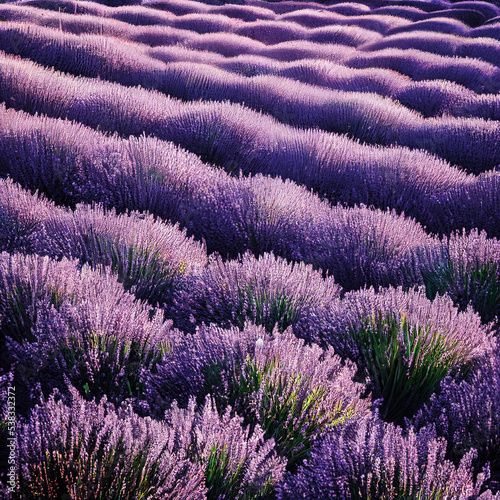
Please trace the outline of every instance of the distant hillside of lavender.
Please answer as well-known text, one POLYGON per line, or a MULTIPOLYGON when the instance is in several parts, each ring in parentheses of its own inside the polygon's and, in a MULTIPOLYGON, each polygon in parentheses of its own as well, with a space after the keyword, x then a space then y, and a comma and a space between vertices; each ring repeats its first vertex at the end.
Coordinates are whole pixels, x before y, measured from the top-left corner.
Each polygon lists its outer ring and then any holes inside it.
POLYGON ((299 500, 500 500, 500 4, 478 0, 373 0, 354 2, 175 0, 19 0, 0 3, 0 493, 1 499, 116 500, 299 500))

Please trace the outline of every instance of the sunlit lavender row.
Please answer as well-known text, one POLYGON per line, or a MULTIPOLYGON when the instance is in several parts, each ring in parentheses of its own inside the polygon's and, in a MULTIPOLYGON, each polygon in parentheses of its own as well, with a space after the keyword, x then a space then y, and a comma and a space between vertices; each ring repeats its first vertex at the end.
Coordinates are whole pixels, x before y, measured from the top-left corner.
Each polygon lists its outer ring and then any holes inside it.
MULTIPOLYGON (((27 111, 65 117, 104 131, 117 131, 124 137, 145 134, 180 145, 198 155, 205 161, 216 165, 235 175, 260 173, 292 180, 328 198, 331 203, 363 204, 384 210, 388 208, 416 219, 430 231, 449 234, 452 230, 477 228, 486 230, 490 236, 498 236, 498 172, 494 169, 474 177, 426 152, 394 146, 383 148, 377 145, 364 145, 347 137, 316 130, 304 130, 281 124, 269 116, 255 113, 244 106, 213 102, 184 103, 152 92, 84 79, 72 79, 30 66, 27 72, 23 63, 7 58, 3 67, 5 79, 0 82, 0 95, 10 96, 9 104, 27 111), (71 85, 65 90, 64 83, 71 85)), ((467 137, 475 138, 483 159, 500 154, 496 147, 498 123, 480 119, 485 134, 473 134, 471 119, 450 119, 457 128, 445 127, 446 121, 436 123, 436 132, 421 137, 438 146, 452 144, 454 152, 476 161, 482 159, 474 155, 473 143, 461 149, 459 142, 466 144, 467 137)), ((4 128, 15 129, 3 139, 7 144, 17 136, 27 134, 22 130, 43 126, 48 130, 55 122, 34 117, 32 122, 23 114, 11 115, 2 110, 4 128)), ((51 149, 51 155, 58 155, 67 135, 77 133, 74 126, 60 124, 67 132, 49 134, 61 145, 51 149)), ((17 180, 14 168, 7 166, 7 172, 17 180)), ((29 161, 38 155, 25 151, 29 161)), ((14 146, 16 158, 21 146, 14 146)), ((103 141, 94 135, 94 144, 103 141)), ((7 148, 5 157, 13 155, 7 148)), ((21 168, 16 159, 15 168, 21 168)))
POLYGON ((7 499, 124 500, 143 499, 212 500, 379 499, 500 500, 500 6, 481 0, 367 0, 362 2, 137 0, 19 0, 0 4, 0 407, 0 496, 7 499))
MULTIPOLYGON (((445 96, 449 102, 459 101, 454 120, 443 109, 435 111, 435 102, 443 94, 425 86, 410 87, 410 79, 392 96, 396 102, 400 92, 403 103, 418 109, 410 111, 391 99, 381 99, 369 92, 358 96, 345 91, 313 88, 271 75, 243 78, 226 71, 214 72, 212 65, 189 68, 172 66, 145 53, 142 46, 114 47, 104 37, 90 37, 88 48, 73 39, 60 35, 53 30, 47 30, 39 36, 19 32, 20 24, 6 24, 3 33, 5 50, 25 56, 59 69, 93 77, 99 74, 129 86, 133 82, 160 90, 172 96, 188 100, 204 99, 245 103, 249 107, 277 117, 281 121, 303 128, 318 127, 325 130, 346 134, 365 143, 375 143, 383 145, 398 144, 418 149, 425 149, 457 165, 476 173, 493 168, 500 162, 495 140, 498 133, 498 125, 487 120, 497 118, 498 100, 489 94, 498 92, 500 84, 500 70, 496 65, 474 58, 452 57, 447 64, 446 57, 415 50, 416 60, 408 64, 409 51, 385 49, 373 52, 359 49, 354 57, 341 61, 346 68, 387 67, 393 70, 405 72, 405 68, 441 68, 437 74, 411 75, 416 81, 450 79, 458 84, 454 94, 445 96), (426 100, 428 93, 430 102, 422 114, 418 112, 419 101, 426 100), (471 90, 490 92, 484 98, 474 97, 471 90), (463 145, 466 139, 473 141, 466 154, 463 145), (482 147, 476 143, 475 136, 481 137, 482 147), (493 113, 484 111, 484 107, 494 108, 493 113), (99 56, 99 52, 107 52, 107 56, 99 56), (459 90, 464 85, 472 88, 459 90), (472 119, 478 115, 486 118, 472 119)), ((477 45, 488 54, 495 53, 496 41, 486 39, 477 45)), ((161 41, 163 45, 183 44, 183 39, 171 38, 161 41)), ((143 98, 154 106, 155 95, 143 98)), ((474 49, 466 45, 465 52, 474 54, 474 49)), ((24 70, 31 73, 38 71, 28 66, 24 70)), ((51 85, 74 86, 70 82, 51 85)), ((15 86, 9 85, 9 91, 15 93, 15 86)), ((152 56, 161 57, 161 52, 152 56)), ((344 87, 350 84, 344 81, 344 87)))
MULTIPOLYGON (((54 28, 34 27, 25 23, 6 23, 0 29, 1 46, 4 51, 29 58, 46 66, 52 66, 61 71, 92 77, 99 75, 128 86, 138 84, 159 90, 169 95, 187 100, 204 99, 244 102, 248 106, 276 116, 276 100, 289 100, 288 109, 277 116, 280 120, 302 126, 320 126, 327 129, 334 128, 334 124, 317 122, 293 109, 295 91, 291 80, 296 79, 308 84, 341 91, 370 92, 390 97, 419 112, 425 117, 447 114, 485 118, 498 119, 498 96, 491 94, 476 94, 486 86, 490 92, 496 92, 500 83, 498 69, 484 65, 484 77, 481 84, 480 61, 471 59, 463 60, 473 72, 468 79, 457 78, 460 84, 452 85, 445 81, 435 82, 425 79, 432 75, 412 74, 413 79, 390 70, 358 68, 362 64, 362 59, 347 60, 344 64, 336 64, 324 59, 294 62, 277 64, 275 59, 253 55, 229 57, 219 54, 176 46, 166 46, 150 49, 141 44, 117 42, 101 35, 76 35, 62 32, 54 28), (258 100, 260 93, 265 93, 263 102, 258 100)), ((344 95, 295 84, 307 98, 310 111, 315 117, 319 112, 313 108, 328 100, 337 100, 344 95)), ((402 109, 396 121, 417 120, 418 114, 405 114, 402 109)), ((442 77, 446 80, 450 79, 450 67, 446 67, 442 77)), ((372 97, 375 105, 386 102, 372 97)), ((491 43, 485 45, 485 51, 492 50, 491 43)), ((399 108, 392 103, 393 113, 399 108)), ((422 53, 415 51, 416 57, 422 57, 422 53)), ((472 47, 466 47, 466 52, 470 53, 472 47)))

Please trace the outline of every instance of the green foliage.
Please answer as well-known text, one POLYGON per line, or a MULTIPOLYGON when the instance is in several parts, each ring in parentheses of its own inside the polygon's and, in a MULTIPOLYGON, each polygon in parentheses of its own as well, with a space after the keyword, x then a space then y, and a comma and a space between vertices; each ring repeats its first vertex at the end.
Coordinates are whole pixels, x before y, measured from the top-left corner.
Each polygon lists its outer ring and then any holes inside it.
POLYGON ((412 325, 405 316, 398 318, 390 313, 384 317, 380 314, 364 320, 360 329, 352 329, 350 333, 359 348, 374 388, 375 398, 384 398, 380 412, 385 421, 402 421, 403 417, 412 416, 438 387, 443 378, 456 366, 465 361, 470 351, 468 347, 457 340, 451 341, 445 334, 428 326, 412 325))
POLYGON ((290 373, 280 368, 280 361, 277 357, 261 365, 247 356, 244 362, 234 368, 227 379, 221 373, 226 371, 224 367, 214 364, 206 370, 206 381, 214 390, 215 398, 220 410, 230 404, 245 419, 245 423, 253 427, 258 423, 265 432, 266 439, 274 438, 277 452, 288 460, 287 469, 292 470, 308 454, 315 436, 329 427, 342 423, 354 413, 354 408, 337 399, 333 401, 327 387, 319 384, 313 385, 308 376, 298 372, 290 373), (222 388, 223 380, 226 380, 226 387, 222 388))
POLYGON ((492 262, 467 266, 455 264, 452 260, 448 259, 437 262, 431 269, 422 271, 427 297, 432 301, 437 294, 441 295, 447 293, 452 299, 457 307, 463 311, 470 303, 481 317, 484 323, 488 323, 500 315, 500 274, 498 265, 492 262))
POLYGON ((120 402, 121 398, 142 397, 143 386, 139 377, 141 369, 148 367, 153 369, 156 364, 161 361, 162 356, 168 351, 169 347, 166 343, 158 346, 143 342, 127 340, 120 341, 116 335, 92 331, 79 337, 71 336, 60 347, 68 369, 69 373, 78 373, 79 380, 74 380, 73 383, 79 383, 86 393, 84 395, 88 401, 94 398, 100 399, 103 395, 107 395, 109 399, 120 402))
POLYGON ((269 334, 271 335, 276 325, 280 332, 284 331, 295 323, 299 317, 301 304, 299 300, 293 299, 282 293, 273 294, 264 289, 256 291, 250 283, 244 290, 239 290, 239 301, 237 310, 238 326, 242 329, 246 321, 250 320, 257 325, 262 325, 269 334))
POLYGON ((240 484, 243 477, 244 469, 242 460, 238 465, 235 471, 231 471, 229 464, 230 455, 227 451, 227 446, 225 443, 223 446, 213 445, 206 461, 206 467, 205 471, 206 485, 208 489, 207 498, 210 500, 216 500, 221 497, 226 499, 235 498, 240 488, 240 484))
POLYGON ((185 265, 181 265, 178 269, 171 268, 162 257, 159 249, 153 250, 144 247, 140 248, 122 243, 117 243, 91 231, 89 235, 84 237, 87 253, 86 258, 82 259, 82 263, 88 262, 94 268, 100 265, 110 266, 112 272, 117 274, 119 280, 127 291, 134 288, 134 293, 138 299, 146 300, 152 304, 163 303, 165 299, 171 292, 177 277, 185 272, 185 265))
POLYGON ((218 445, 213 445, 206 460, 205 477, 205 483, 208 489, 207 496, 207 500, 217 500, 222 498, 226 499, 251 500, 261 499, 272 493, 274 486, 271 478, 260 488, 246 486, 243 496, 241 493, 241 485, 245 474, 244 461, 240 461, 237 466, 236 470, 232 471, 229 463, 230 459, 230 455, 227 450, 227 443, 222 446, 218 445))
POLYGON ((3 321, 1 323, 2 331, 3 335, 7 336, 20 343, 26 340, 33 343, 36 339, 32 332, 33 325, 36 321, 35 315, 35 311, 28 297, 32 296, 31 289, 29 283, 20 283, 11 287, 11 289, 6 291, 5 301, 6 305, 5 310, 3 321))

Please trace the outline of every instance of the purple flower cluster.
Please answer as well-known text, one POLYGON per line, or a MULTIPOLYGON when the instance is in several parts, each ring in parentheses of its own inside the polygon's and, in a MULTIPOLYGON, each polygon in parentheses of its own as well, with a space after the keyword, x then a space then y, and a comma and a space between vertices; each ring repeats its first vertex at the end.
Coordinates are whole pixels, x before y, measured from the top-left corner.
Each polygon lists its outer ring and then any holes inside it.
MULTIPOLYGON (((304 329, 314 329, 314 314, 317 309, 327 310, 340 299, 341 289, 332 278, 325 278, 310 265, 302 263, 290 264, 272 254, 265 254, 257 258, 246 252, 239 260, 223 261, 219 258, 212 260, 194 284, 190 288, 179 293, 176 299, 179 306, 177 315, 192 318, 198 323, 215 323, 224 327, 235 325, 241 328, 249 320, 258 325, 263 325, 268 333, 272 333, 276 326, 281 332, 291 326, 297 336, 306 336, 299 333, 304 329)), ((187 331, 190 326, 187 322, 183 329, 187 331)))
POLYGON ((448 238, 443 238, 441 255, 428 267, 423 267, 421 270, 428 297, 433 300, 437 294, 447 294, 461 310, 465 310, 470 304, 478 312, 485 323, 495 320, 497 322, 500 316, 500 242, 495 238, 488 239, 485 233, 474 230, 469 233, 453 234, 448 238))
POLYGON ((279 489, 278 498, 282 500, 307 498, 358 499, 440 498, 444 500, 478 498, 483 482, 490 476, 487 467, 473 480, 473 463, 478 454, 473 450, 469 451, 457 466, 445 459, 446 440, 437 437, 433 428, 424 427, 417 433, 412 430, 405 432, 402 428, 382 422, 376 416, 350 422, 329 431, 315 444, 309 458, 295 475, 288 475, 279 489))
POLYGON ((118 215, 114 210, 106 211, 99 207, 80 205, 72 212, 56 207, 43 198, 31 195, 9 181, 0 180, 0 223, 6 229, 1 238, 1 249, 26 253, 36 253, 56 258, 76 259, 82 264, 87 263, 94 269, 108 268, 117 275, 123 286, 141 300, 147 300, 155 305, 160 301, 167 309, 175 290, 182 288, 192 275, 196 275, 205 267, 207 260, 205 247, 186 237, 185 231, 180 231, 177 226, 166 224, 142 213, 134 213, 118 215))
POLYGON ((26 497, 57 497, 67 494, 74 498, 136 498, 142 494, 152 498, 212 499, 219 498, 250 498, 268 493, 284 474, 284 461, 276 455, 273 440, 265 440, 263 432, 258 426, 249 434, 248 429, 243 427, 241 417, 230 417, 230 409, 220 416, 211 400, 207 398, 203 407, 196 411, 194 400, 190 400, 188 407, 183 411, 174 403, 162 422, 138 416, 129 404, 123 403, 118 409, 103 397, 99 404, 83 400, 75 389, 71 389, 71 402, 65 405, 55 394, 33 409, 28 422, 21 425, 18 438, 21 463, 19 473, 20 493, 26 497))
POLYGON ((185 405, 194 394, 200 403, 207 394, 211 394, 221 412, 231 408, 245 418, 245 422, 253 427, 257 425, 263 428, 267 436, 275 440, 278 452, 288 459, 288 467, 292 466, 306 455, 315 437, 324 429, 348 419, 367 413, 369 402, 360 398, 363 387, 352 380, 356 369, 352 362, 343 363, 332 349, 323 350, 317 345, 308 346, 288 330, 282 334, 275 331, 271 337, 260 327, 246 324, 243 330, 226 330, 212 326, 199 328, 194 335, 179 334, 174 339, 171 352, 166 353, 155 369, 156 373, 144 372, 146 398, 150 411, 158 414, 175 399, 185 405))
MULTIPOLYGON (((421 222, 434 228, 433 201, 437 196, 442 204, 450 190, 470 189, 479 182, 479 178, 465 175, 461 169, 452 167, 428 152, 414 151, 392 145, 383 149, 317 130, 305 132, 235 104, 194 102, 184 103, 166 98, 158 93, 89 79, 77 79, 49 72, 24 60, 20 61, 5 57, 4 63, 5 93, 20 93, 15 107, 80 121, 92 127, 118 132, 125 136, 147 133, 176 143, 201 156, 203 160, 219 165, 231 173, 260 173, 284 176, 317 191, 334 202, 373 204, 384 209, 388 207, 418 217, 421 222), (118 93, 129 108, 125 117, 119 114, 118 93), (20 83, 28 77, 30 82, 37 76, 37 88, 28 82, 21 88, 20 83), (54 87, 65 89, 63 97, 53 91, 54 87), (90 95, 81 92, 88 86, 95 87, 90 95), (415 175, 415 163, 419 164, 419 174, 415 175), (276 141, 282 144, 282 148, 275 148, 276 141), (272 133, 262 134, 264 128, 272 133)), ((476 118, 447 117, 427 119, 420 124, 411 119, 405 126, 398 118, 380 118, 391 125, 387 130, 394 130, 393 123, 398 123, 402 144, 415 148, 425 148, 446 158, 443 148, 453 148, 450 153, 462 156, 451 160, 477 174, 493 168, 500 160, 497 156, 497 125, 495 121, 476 118), (467 166, 476 161, 484 163, 484 167, 467 166)), ((112 183, 102 201, 112 205, 115 201, 106 198, 132 189, 127 175, 107 172, 105 182, 94 184, 101 189, 112 183)), ((354 124, 352 116, 357 113, 358 103, 348 101, 335 108, 341 122, 354 124)), ((360 97, 373 107, 373 99, 367 94, 360 97)), ((447 232, 459 228, 446 226, 435 229, 447 232)))
POLYGON ((500 453, 500 362, 497 355, 488 362, 483 363, 480 369, 467 379, 458 381, 448 376, 441 384, 440 391, 432 396, 430 400, 415 416, 410 423, 417 429, 434 423, 438 435, 446 438, 448 443, 447 454, 457 463, 471 447, 476 449, 482 461, 489 461, 492 468, 496 473, 494 479, 498 482, 499 461, 500 453))
POLYGON ((326 327, 322 332, 322 340, 334 347, 336 352, 358 363, 362 361, 360 351, 354 337, 345 334, 349 331, 359 331, 364 325, 366 319, 380 316, 394 315, 399 317, 405 316, 410 324, 418 325, 422 327, 429 327, 438 331, 446 337, 451 344, 460 345, 468 353, 465 359, 470 360, 476 358, 481 359, 490 355, 495 349, 496 341, 489 325, 482 324, 480 316, 469 308, 461 313, 448 296, 436 296, 432 302, 427 297, 423 288, 406 292, 401 289, 390 288, 382 290, 378 293, 372 288, 349 293, 344 296, 338 307, 332 309, 323 321, 326 327))
POLYGON ((98 273, 85 266, 80 271, 75 262, 64 259, 58 262, 37 255, 24 257, 18 254, 10 255, 0 254, 0 281, 2 285, 0 293, 2 342, 6 344, 9 356, 2 363, 6 369, 14 362, 17 383, 32 390, 32 399, 36 401, 38 393, 50 394, 53 386, 65 389, 65 378, 69 379, 83 395, 89 398, 106 394, 111 401, 119 402, 129 397, 140 397, 141 387, 139 381, 140 370, 153 366, 168 348, 170 336, 170 322, 165 322, 162 313, 138 301, 117 282, 117 278, 108 272, 98 273))
POLYGON ((74 499, 95 498, 122 498, 133 499, 143 495, 156 499, 170 499, 177 498, 199 500, 206 499, 203 465, 189 459, 188 443, 179 440, 179 429, 150 419, 138 417, 129 406, 123 405, 117 409, 104 398, 98 403, 84 401, 74 390, 70 406, 52 396, 42 405, 35 407, 28 422, 21 426, 18 437, 20 463, 19 472, 20 494, 25 498, 60 498, 66 495, 74 499))

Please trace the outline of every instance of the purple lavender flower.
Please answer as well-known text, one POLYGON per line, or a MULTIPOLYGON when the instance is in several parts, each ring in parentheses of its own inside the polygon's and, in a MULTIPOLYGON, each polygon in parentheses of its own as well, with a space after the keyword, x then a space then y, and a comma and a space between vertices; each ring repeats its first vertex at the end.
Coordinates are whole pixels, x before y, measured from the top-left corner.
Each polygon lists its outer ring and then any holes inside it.
POLYGON ((71 405, 66 406, 53 395, 45 402, 33 410, 29 420, 21 425, 18 433, 20 494, 25 498, 60 498, 66 494, 75 499, 134 498, 145 495, 149 498, 162 499, 204 500, 206 496, 203 465, 188 458, 188 449, 177 446, 178 429, 150 419, 138 417, 127 404, 117 409, 104 398, 98 403, 85 401, 74 390, 71 405))
POLYGON ((492 480, 498 484, 500 477, 500 361, 496 354, 490 360, 486 360, 471 376, 464 380, 455 380, 450 377, 445 378, 441 383, 440 391, 433 395, 430 399, 414 417, 411 422, 417 429, 430 424, 434 424, 438 435, 444 437, 448 441, 447 454, 456 464, 472 448, 476 449, 482 463, 490 462, 492 480))
POLYGON ((441 380, 448 374, 465 374, 474 365, 489 357, 496 348, 496 344, 491 327, 482 324, 479 316, 470 310, 459 312, 449 297, 439 296, 432 302, 426 298, 423 288, 408 292, 391 288, 377 293, 372 289, 347 293, 337 308, 331 310, 329 320, 324 317, 323 341, 333 346, 337 353, 356 362, 359 370, 358 374, 365 376, 375 398, 385 398, 380 411, 385 419, 398 421, 416 412, 438 387, 441 380))
POLYGON ((64 210, 56 208, 54 204, 41 196, 33 195, 22 189, 10 179, 0 179, 0 251, 31 253, 37 249, 39 242, 45 238, 44 221, 52 214, 61 214, 64 210))
POLYGON ((460 310, 465 310, 470 304, 480 315, 484 323, 488 323, 494 320, 497 321, 500 314, 500 242, 495 238, 487 238, 484 231, 480 233, 476 229, 467 234, 464 229, 461 234, 457 232, 447 238, 443 238, 441 256, 429 265, 421 269, 428 298, 432 300, 438 295, 446 293, 460 310))
POLYGON ((284 472, 285 461, 276 455, 273 439, 265 439, 264 431, 258 425, 250 429, 243 426, 243 419, 238 416, 231 416, 230 406, 220 415, 213 400, 208 395, 203 406, 196 412, 194 399, 190 399, 186 409, 180 409, 176 402, 165 413, 166 422, 177 430, 177 446, 182 450, 187 450, 191 459, 203 465, 205 473, 205 483, 208 489, 207 499, 243 499, 260 498, 264 495, 272 493, 276 484, 281 480, 284 472))
POLYGON ((490 238, 500 238, 500 227, 497 217, 500 205, 500 173, 498 169, 486 172, 472 179, 468 183, 458 185, 434 196, 430 199, 426 209, 431 215, 427 217, 429 230, 443 234, 448 234, 456 230, 463 230, 470 231, 476 228, 485 230, 490 238))
POLYGON ((79 205, 75 211, 64 216, 52 217, 46 221, 45 226, 48 240, 45 252, 55 256, 63 255, 68 258, 77 258, 81 264, 87 263, 94 269, 108 268, 115 273, 125 289, 133 291, 137 298, 148 301, 154 305, 161 304, 168 309, 175 290, 184 288, 193 275, 199 274, 208 261, 204 246, 187 237, 185 231, 180 231, 178 227, 156 220, 151 216, 135 212, 127 215, 117 215, 114 211, 106 212, 99 207, 79 205))
POLYGON ((88 398, 105 394, 115 403, 129 397, 139 398, 141 389, 138 377, 141 369, 151 368, 168 348, 171 322, 165 322, 162 313, 138 301, 119 284, 116 277, 107 272, 98 273, 85 266, 79 271, 77 263, 64 259, 58 262, 39 256, 10 256, 4 253, 0 257, 0 279, 3 285, 0 294, 3 341, 7 345, 9 358, 16 366, 16 383, 36 388, 39 383, 44 394, 50 393, 53 385, 59 387, 65 394, 65 375, 88 398))
POLYGON ((281 331, 304 322, 306 317, 312 322, 313 318, 312 310, 330 307, 340 297, 341 289, 332 278, 324 279, 320 273, 313 270, 312 266, 301 263, 290 264, 283 259, 270 254, 264 254, 257 259, 247 252, 238 261, 232 260, 225 262, 220 259, 213 260, 199 277, 194 287, 181 294, 177 300, 186 317, 192 315, 198 323, 214 323, 226 327, 233 325, 241 327, 248 321, 264 326, 267 332, 271 333, 276 326, 281 331))
POLYGON ((416 434, 412 429, 406 432, 392 424, 383 423, 375 417, 353 420, 331 430, 315 443, 309 459, 300 467, 295 475, 288 474, 279 488, 278 496, 280 500, 289 500, 302 498, 359 499, 439 498, 444 500, 477 498, 482 485, 488 474, 487 468, 474 478, 472 463, 476 456, 475 450, 470 450, 457 467, 445 459, 446 440, 437 438, 433 429, 424 428, 416 434))
POLYGON ((215 327, 201 327, 192 335, 185 336, 179 333, 173 340, 172 352, 165 354, 161 363, 155 369, 156 373, 145 372, 143 377, 146 398, 152 410, 158 412, 176 398, 185 406, 191 396, 196 396, 200 404, 206 394, 211 394, 218 408, 223 413, 228 406, 244 418, 247 424, 261 426, 269 438, 275 438, 277 451, 288 459, 288 466, 292 467, 306 455, 313 439, 327 427, 337 424, 347 418, 365 413, 369 404, 368 400, 361 400, 362 386, 352 381, 355 370, 353 363, 343 363, 332 349, 325 351, 316 345, 307 346, 288 330, 280 335, 276 330, 271 338, 261 327, 246 325, 242 331, 237 329, 225 330, 215 327))

